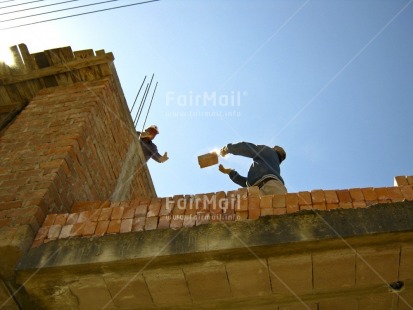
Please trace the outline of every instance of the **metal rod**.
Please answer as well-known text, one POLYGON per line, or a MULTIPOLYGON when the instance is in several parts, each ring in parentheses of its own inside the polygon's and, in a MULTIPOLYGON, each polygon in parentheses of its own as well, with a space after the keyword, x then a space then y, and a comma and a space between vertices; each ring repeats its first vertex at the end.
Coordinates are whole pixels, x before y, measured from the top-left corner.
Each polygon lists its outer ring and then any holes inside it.
POLYGON ((145 119, 142 130, 143 131, 144 126, 145 126, 148 115, 151 107, 152 103, 156 90, 158 83, 159 82, 157 82, 154 89, 150 103, 145 119))
POLYGON ((139 95, 143 85, 146 79, 146 75, 145 78, 144 78, 139 90, 137 94, 131 109, 131 113, 132 112, 134 107, 139 95))
POLYGON ((144 102, 146 93, 148 92, 149 84, 147 84, 146 87, 145 91, 141 100, 141 102, 138 110, 134 120, 134 124, 135 128, 139 119, 139 117, 141 110, 143 107, 144 102))
POLYGON ((143 102, 142 107, 139 113, 136 124, 135 126, 136 126, 140 118, 141 113, 143 110, 144 106, 146 102, 147 94, 148 94, 151 87, 154 75, 155 74, 153 74, 150 82, 148 86, 149 86, 145 94, 144 93, 144 98, 143 102))

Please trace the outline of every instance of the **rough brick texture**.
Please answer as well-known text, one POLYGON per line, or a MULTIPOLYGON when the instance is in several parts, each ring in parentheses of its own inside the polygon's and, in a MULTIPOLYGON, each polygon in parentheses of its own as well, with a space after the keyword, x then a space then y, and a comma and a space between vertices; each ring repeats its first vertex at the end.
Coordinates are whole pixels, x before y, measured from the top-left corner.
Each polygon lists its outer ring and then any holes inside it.
POLYGON ((159 229, 179 229, 183 227, 191 227, 218 222, 226 222, 248 220, 253 220, 263 216, 279 216, 304 210, 314 210, 327 212, 332 209, 365 208, 372 199, 370 195, 373 192, 380 192, 380 202, 389 202, 393 203, 405 200, 413 200, 413 185, 408 184, 401 187, 393 187, 374 189, 326 190, 318 190, 311 193, 306 192, 271 195, 261 197, 256 195, 257 187, 249 188, 247 192, 243 187, 236 191, 201 194, 191 196, 177 195, 172 198, 138 198, 130 201, 116 202, 81 202, 73 204, 72 213, 65 215, 49 214, 34 241, 33 247, 39 246, 42 242, 48 242, 58 235, 57 230, 66 231, 71 230, 70 234, 60 234, 59 239, 92 235, 101 236, 107 234, 132 232, 159 229), (70 219, 77 219, 77 223, 88 223, 90 229, 86 235, 83 228, 78 232, 70 219), (327 208, 320 208, 321 205, 330 206, 327 208), (67 223, 61 222, 67 218, 67 223), (312 194, 315 199, 311 199, 312 194), (96 231, 92 232, 93 227, 96 231))

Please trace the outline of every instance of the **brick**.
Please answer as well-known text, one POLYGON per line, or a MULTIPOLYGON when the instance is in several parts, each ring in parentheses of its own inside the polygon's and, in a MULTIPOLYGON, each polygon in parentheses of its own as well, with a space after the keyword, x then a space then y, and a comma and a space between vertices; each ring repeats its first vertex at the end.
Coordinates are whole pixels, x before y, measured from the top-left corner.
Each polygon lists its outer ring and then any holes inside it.
POLYGON ((323 203, 325 202, 325 198, 324 191, 322 190, 313 190, 311 191, 312 201, 314 203, 323 203))
POLYGON ((247 188, 248 197, 259 197, 260 195, 260 190, 258 186, 252 186, 247 188))
POLYGON ((64 213, 66 214, 58 214, 56 217, 54 224, 57 224, 63 226, 65 225, 68 217, 68 213, 64 213))
POLYGON ((42 240, 46 238, 48 233, 49 227, 50 226, 43 226, 45 227, 40 227, 35 237, 35 240, 40 240, 40 239, 42 240))
POLYGON ((197 212, 196 219, 196 226, 204 224, 209 224, 210 222, 210 213, 208 212, 197 212))
POLYGON ((248 219, 257 219, 259 218, 261 213, 261 209, 259 208, 249 208, 248 211, 248 219))
POLYGON ((53 225, 55 220, 57 216, 57 214, 48 214, 45 219, 43 223, 43 226, 49 226, 53 225))
POLYGON ((181 216, 177 215, 175 216, 173 216, 170 223, 170 228, 173 229, 178 229, 182 227, 183 225, 183 218, 181 216))
POLYGON ((338 204, 339 201, 336 190, 325 190, 324 193, 325 198, 325 202, 328 204, 338 204))
POLYGON ((349 209, 353 208, 353 203, 351 202, 339 202, 339 208, 344 209, 349 209))
POLYGON ((389 196, 392 202, 400 202, 404 200, 404 197, 399 187, 391 187, 387 188, 389 196))
POLYGON ((156 216, 152 216, 154 217, 147 217, 146 220, 144 229, 147 230, 153 230, 157 228, 158 224, 158 219, 160 219, 156 216))
POLYGON ((48 239, 53 240, 57 239, 58 238, 61 231, 62 226, 60 225, 51 225, 49 228, 47 236, 48 239))
POLYGON ((362 201, 356 201, 354 202, 353 203, 353 208, 366 208, 367 206, 366 202, 362 201))
POLYGON ((406 176, 396 176, 394 179, 394 186, 401 186, 408 185, 408 181, 406 176))
POLYGON ((170 226, 170 220, 171 216, 169 215, 164 215, 159 217, 158 229, 168 229, 170 226))
POLYGON ((68 214, 68 219, 67 217, 66 223, 67 225, 74 224, 77 222, 79 214, 77 213, 70 213, 72 214, 68 214))
POLYGON ((143 231, 143 229, 145 225, 146 217, 137 217, 133 219, 132 226, 132 231, 136 232, 137 231, 143 231))
POLYGON ((97 224, 95 232, 95 235, 100 236, 106 234, 110 221, 108 220, 101 220, 103 221, 98 221, 97 224))
POLYGON ((260 216, 263 216, 274 215, 274 213, 273 208, 261 208, 261 211, 260 216))
POLYGON ((77 223, 83 223, 89 221, 89 219, 91 212, 89 211, 83 211, 79 213, 79 217, 78 218, 77 223))
POLYGON ((298 202, 299 201, 298 196, 296 193, 287 193, 285 196, 285 206, 288 208, 292 208, 299 207, 298 202))
POLYGON ((97 222, 88 221, 83 224, 85 224, 82 231, 82 235, 85 236, 89 236, 94 235, 96 229, 97 223, 97 222))
POLYGON ((330 210, 339 208, 339 204, 337 203, 327 203, 326 206, 326 210, 330 210))
POLYGON ((129 219, 123 219, 121 223, 120 229, 120 233, 124 233, 131 232, 132 228, 132 224, 133 220, 132 218, 127 218, 129 219))
POLYGON ((173 200, 169 197, 165 198, 162 198, 161 203, 161 208, 159 213, 159 217, 160 216, 170 215, 172 210, 173 210, 173 200))
POLYGON ((64 225, 66 226, 62 226, 62 228, 60 234, 58 238, 61 239, 69 238, 71 235, 71 231, 73 227, 73 225, 64 225))
POLYGON ((366 202, 376 202, 376 204, 378 200, 377 195, 373 188, 363 188, 361 189, 362 191, 366 202))
MULTIPOLYGON (((286 209, 286 211, 288 214, 297 212, 299 211, 299 207, 297 206, 287 206, 286 209)), ((275 214, 275 209, 274 212, 275 214)))
POLYGON ((248 207, 251 208, 259 208, 260 206, 260 196, 249 196, 248 199, 248 207))
POLYGON ((234 191, 228 191, 226 197, 227 197, 228 205, 228 209, 233 210, 235 210, 237 207, 238 201, 237 196, 237 192, 236 190, 234 191))
POLYGON ((406 179, 407 177, 407 181, 409 185, 413 185, 413 176, 407 176, 406 179))
POLYGON ((388 189, 385 187, 382 187, 378 188, 374 188, 374 190, 376 194, 379 201, 380 202, 390 202, 389 197, 388 189))
POLYGON ((364 203, 365 199, 362 190, 359 188, 353 188, 349 189, 349 190, 352 202, 359 201, 363 201, 364 203))
POLYGON ((237 190, 237 198, 239 202, 238 202, 236 211, 247 211, 248 209, 248 193, 246 188, 241 188, 237 190))
POLYGON ((98 219, 98 221, 108 221, 110 220, 113 209, 111 208, 103 208, 105 209, 101 209, 98 219))
POLYGON ((327 204, 325 203, 315 203, 317 204, 313 204, 312 209, 320 210, 325 211, 323 210, 327 210, 327 204))
POLYGON ((112 211, 111 218, 109 219, 114 220, 118 220, 122 219, 122 216, 124 211, 124 207, 123 207, 119 205, 120 206, 116 206, 112 208, 114 209, 112 211))
POLYGON ((122 219, 131 219, 135 217, 136 206, 131 205, 124 207, 124 213, 123 211, 122 219))
POLYGON ((273 195, 273 208, 285 208, 286 206, 286 199, 285 201, 286 194, 277 194, 273 195))
POLYGON ((260 206, 258 207, 263 208, 271 208, 272 210, 272 203, 273 205, 272 199, 273 201, 273 196, 271 195, 264 195, 266 196, 262 196, 260 202, 260 206))
POLYGON ((147 217, 154 217, 159 215, 159 213, 161 206, 161 199, 157 198, 153 198, 150 204, 149 205, 148 210, 147 217))
POLYGON ((31 248, 35 248, 40 246, 45 243, 44 242, 45 239, 40 239, 38 240, 34 240, 31 246, 31 248))
POLYGON ((1 202, 0 205, 0 211, 2 210, 6 210, 20 208, 22 205, 22 201, 11 201, 9 202, 1 202))
POLYGON ((174 203, 174 207, 172 211, 172 214, 183 214, 185 213, 186 205, 186 200, 184 196, 182 195, 176 195, 173 197, 174 203))
POLYGON ((71 229, 70 236, 72 237, 81 236, 83 232, 83 229, 85 225, 84 221, 83 223, 77 223, 73 224, 72 231, 71 229))
POLYGON ((405 186, 402 186, 400 187, 402 195, 403 195, 405 199, 409 200, 413 200, 413 187, 409 185, 405 186))
POLYGON ((308 205, 312 205, 311 193, 307 191, 300 191, 302 192, 298 192, 298 204, 299 206, 308 205))
POLYGON ((119 233, 120 231, 121 220, 119 219, 114 219, 109 222, 109 225, 107 231, 108 234, 115 233, 119 233))
POLYGON ((350 197, 350 192, 347 190, 338 190, 336 191, 339 201, 340 205, 342 203, 348 203, 352 202, 351 195, 350 197))
POLYGON ((286 214, 287 212, 287 211, 286 207, 282 208, 277 208, 273 209, 273 214, 275 215, 279 215, 286 214))

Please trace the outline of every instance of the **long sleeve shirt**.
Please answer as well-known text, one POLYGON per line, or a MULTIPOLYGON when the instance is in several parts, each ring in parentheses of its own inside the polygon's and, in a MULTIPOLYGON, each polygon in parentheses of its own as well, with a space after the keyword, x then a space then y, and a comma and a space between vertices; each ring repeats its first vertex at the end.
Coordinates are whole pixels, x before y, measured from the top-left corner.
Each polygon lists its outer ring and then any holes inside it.
POLYGON ((273 148, 263 145, 257 145, 246 142, 239 142, 241 143, 229 144, 227 146, 228 152, 232 154, 248 157, 253 159, 253 162, 250 167, 247 177, 241 176, 238 172, 234 170, 229 173, 231 180, 242 187, 253 186, 258 184, 265 179, 270 178, 280 180, 284 185, 284 181, 281 176, 280 169, 280 160, 277 152, 273 148))

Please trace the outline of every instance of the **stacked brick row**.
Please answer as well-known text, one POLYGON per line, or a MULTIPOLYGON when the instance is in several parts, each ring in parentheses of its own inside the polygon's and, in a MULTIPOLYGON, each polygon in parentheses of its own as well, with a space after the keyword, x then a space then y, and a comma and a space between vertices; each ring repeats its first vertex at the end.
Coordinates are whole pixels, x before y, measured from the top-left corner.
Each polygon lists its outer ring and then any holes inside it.
MULTIPOLYGON (((109 200, 115 188, 130 144, 136 135, 133 126, 125 121, 130 117, 119 103, 113 83, 108 79, 99 81, 75 84, 64 87, 43 89, 4 132, 0 138, 0 232, 2 241, 0 246, 9 244, 19 233, 20 228, 27 225, 35 234, 49 213, 68 213, 74 202, 81 201, 109 200)), ((139 188, 135 187, 141 194, 149 191, 147 181, 139 188)), ((134 176, 137 180, 143 176, 137 172, 134 176)))
POLYGON ((179 195, 169 198, 144 198, 121 202, 92 202, 76 203, 70 213, 60 214, 49 214, 35 238, 33 245, 35 247, 53 240, 75 237, 86 237, 160 229, 178 229, 184 227, 190 227, 217 222, 227 222, 258 219, 263 216, 273 216, 293 213, 303 210, 317 210, 328 211, 334 209, 365 208, 376 204, 401 202, 407 200, 413 200, 413 177, 395 177, 398 186, 392 187, 370 188, 357 188, 345 190, 316 190, 278 195, 260 196, 258 187, 242 188, 235 191, 193 195, 179 195))

